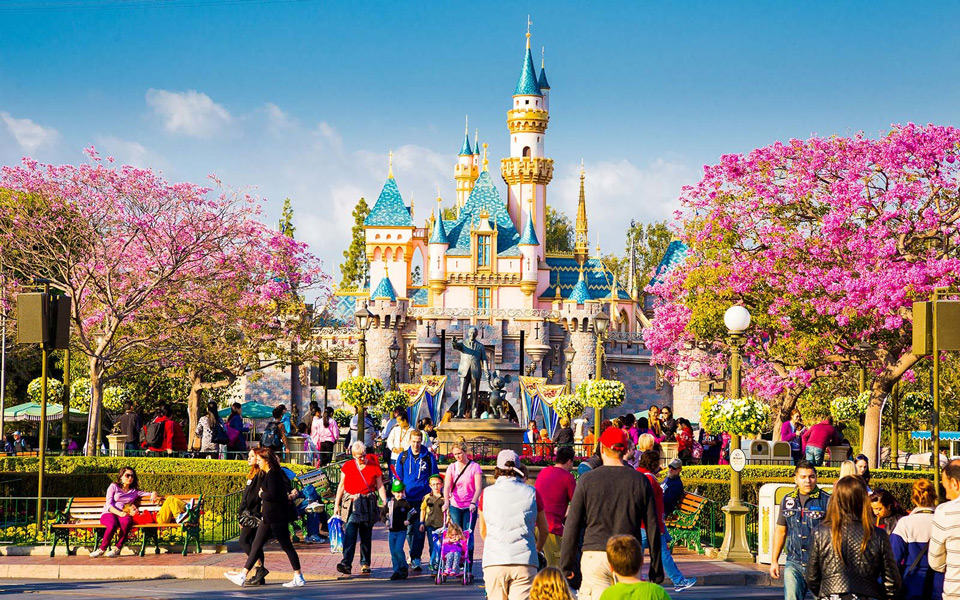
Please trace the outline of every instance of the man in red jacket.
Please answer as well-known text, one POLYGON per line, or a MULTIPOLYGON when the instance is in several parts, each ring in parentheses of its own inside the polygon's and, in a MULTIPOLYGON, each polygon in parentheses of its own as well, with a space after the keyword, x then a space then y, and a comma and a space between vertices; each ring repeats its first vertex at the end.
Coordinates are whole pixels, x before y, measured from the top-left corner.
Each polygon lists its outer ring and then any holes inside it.
MULTIPOLYGON (((165 404, 161 404, 158 408, 156 417, 153 423, 161 424, 164 430, 163 441, 161 445, 157 447, 149 446, 147 450, 153 452, 164 452, 170 454, 174 452, 183 452, 187 450, 187 443, 181 426, 177 422, 170 418, 171 412, 169 406, 165 404)), ((145 444, 149 443, 145 439, 145 444)))

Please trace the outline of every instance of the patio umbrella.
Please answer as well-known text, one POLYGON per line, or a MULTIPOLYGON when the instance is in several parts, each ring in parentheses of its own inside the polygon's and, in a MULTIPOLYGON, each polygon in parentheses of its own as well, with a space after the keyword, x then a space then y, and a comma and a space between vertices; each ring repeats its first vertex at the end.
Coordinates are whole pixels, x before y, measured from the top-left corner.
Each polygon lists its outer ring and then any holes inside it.
MULTIPOLYGON (((36 402, 29 402, 7 408, 3 412, 5 420, 16 421, 34 421, 39 422, 41 414, 41 405, 36 402)), ((62 405, 58 404, 48 403, 47 408, 47 421, 56 421, 61 419, 63 409, 62 405)), ((85 422, 87 417, 87 413, 74 409, 69 409, 70 421, 85 422)))
MULTIPOLYGON (((242 403, 242 410, 241 417, 251 419, 268 419, 272 418, 272 414, 273 408, 253 401, 242 403)), ((231 412, 230 406, 221 410, 217 413, 223 418, 227 418, 231 412)))

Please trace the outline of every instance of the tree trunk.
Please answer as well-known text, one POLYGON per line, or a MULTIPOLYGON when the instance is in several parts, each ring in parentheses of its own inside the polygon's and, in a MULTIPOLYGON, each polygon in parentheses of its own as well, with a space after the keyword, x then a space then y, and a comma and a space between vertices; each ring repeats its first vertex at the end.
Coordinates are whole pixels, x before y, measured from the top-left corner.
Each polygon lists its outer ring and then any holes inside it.
POLYGON ((899 381, 903 374, 915 365, 921 357, 908 353, 899 357, 896 363, 888 362, 884 370, 871 386, 871 396, 864 420, 861 451, 868 457, 871 468, 877 468, 879 460, 879 445, 881 437, 880 427, 882 402, 884 397, 889 394, 894 384, 899 381))
POLYGON ((91 357, 89 362, 90 366, 89 374, 90 380, 91 397, 90 406, 88 417, 88 426, 86 440, 86 456, 94 456, 98 448, 97 443, 102 410, 103 389, 101 377, 103 366, 101 361, 95 357, 91 357))
POLYGON ((188 413, 188 423, 189 429, 187 437, 188 441, 188 449, 193 449, 195 443, 199 444, 199 439, 195 434, 198 422, 202 412, 205 412, 202 403, 201 391, 203 387, 200 373, 191 369, 188 375, 190 383, 190 390, 187 403, 188 413))

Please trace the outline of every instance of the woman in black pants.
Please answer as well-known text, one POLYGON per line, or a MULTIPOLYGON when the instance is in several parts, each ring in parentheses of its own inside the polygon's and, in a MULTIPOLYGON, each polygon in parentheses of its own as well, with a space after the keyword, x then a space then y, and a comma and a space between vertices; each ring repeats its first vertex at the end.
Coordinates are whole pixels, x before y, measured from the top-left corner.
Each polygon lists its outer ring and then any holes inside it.
MULTIPOLYGON (((262 501, 259 494, 263 482, 264 474, 257 465, 257 456, 252 448, 248 453, 247 461, 250 468, 242 495, 240 509, 240 520, 241 528, 239 536, 239 542, 244 554, 251 555, 252 545, 259 526, 255 524, 251 526, 250 522, 262 519, 262 501), (244 525, 245 520, 248 524, 244 525)), ((256 559, 256 568, 250 578, 246 581, 246 585, 262 585, 266 576, 269 572, 264 566, 264 559, 262 547, 255 553, 256 559)))
POLYGON ((291 501, 296 495, 274 452, 268 448, 257 448, 251 451, 256 455, 257 466, 263 473, 259 495, 262 501, 262 521, 258 527, 250 548, 244 569, 239 573, 225 573, 226 578, 238 585, 243 586, 246 582, 247 575, 257 561, 263 557, 263 547, 270 537, 274 537, 286 554, 294 571, 294 577, 292 581, 284 583, 284 587, 301 587, 305 584, 298 555, 292 544, 289 533, 289 525, 293 511, 291 501))

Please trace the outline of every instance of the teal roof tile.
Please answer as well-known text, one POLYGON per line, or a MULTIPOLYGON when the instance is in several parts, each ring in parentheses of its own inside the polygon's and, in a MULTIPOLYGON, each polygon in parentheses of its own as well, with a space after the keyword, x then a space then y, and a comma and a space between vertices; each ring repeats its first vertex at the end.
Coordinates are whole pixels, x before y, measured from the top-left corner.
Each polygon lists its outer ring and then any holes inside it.
POLYGON ((531 52, 529 47, 527 47, 520 78, 517 84, 514 95, 520 95, 543 96, 539 86, 531 52))
POLYGON ((663 258, 656 268, 653 276, 648 285, 655 285, 663 282, 664 277, 677 266, 685 260, 689 252, 687 245, 683 242, 678 240, 672 240, 668 246, 663 258))
POLYGON ((427 306, 429 299, 429 291, 427 287, 423 287, 416 290, 411 296, 410 301, 412 306, 427 306))
POLYGON ((537 237, 532 219, 528 215, 526 225, 522 235, 518 243, 520 245, 532 245, 539 246, 539 241, 537 237))
POLYGON ((550 88, 545 72, 545 68, 541 68, 539 79, 538 86, 541 90, 549 90, 550 88))
POLYGON ((388 177, 376 202, 364 221, 366 227, 376 226, 415 227, 409 208, 404 203, 394 177, 388 177))
POLYGON ((575 302, 578 304, 583 304, 587 301, 592 299, 591 295, 584 278, 580 278, 572 290, 567 299, 567 300, 575 302))
POLYGON ((465 134, 464 142, 461 149, 459 153, 460 156, 465 156, 470 155, 471 157, 474 153, 471 147, 468 134, 465 134))
MULTIPOLYGON (((573 257, 557 257, 548 255, 545 260, 551 271, 551 284, 543 293, 541 297, 546 300, 553 300, 556 296, 556 290, 559 285, 561 298, 569 298, 579 283, 580 275, 579 265, 573 257)), ((613 276, 598 258, 590 258, 584 264, 584 281, 590 297, 594 299, 610 299, 613 276)), ((623 284, 618 282, 616 293, 618 300, 630 300, 629 292, 623 284)))
POLYGON ((371 294, 371 299, 387 299, 394 303, 397 299, 396 293, 387 274, 380 282, 371 294))
POLYGON ((433 244, 437 243, 442 244, 450 244, 445 229, 442 217, 436 220, 434 228, 428 243, 433 244))
POLYGON ((467 256, 471 255, 471 224, 479 221, 479 216, 483 211, 488 214, 491 228, 495 226, 498 230, 497 241, 497 255, 501 257, 520 256, 518 245, 520 236, 488 171, 483 171, 477 179, 474 187, 460 211, 459 217, 454 221, 446 221, 445 226, 449 243, 446 255, 467 256))

